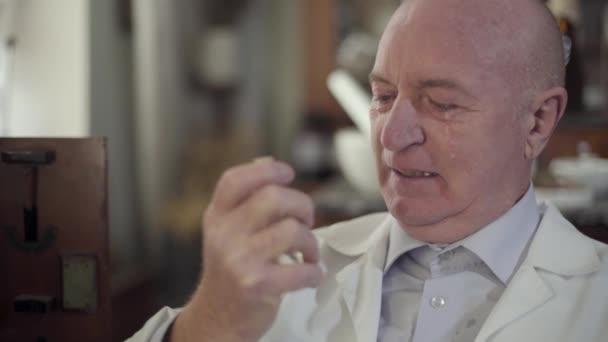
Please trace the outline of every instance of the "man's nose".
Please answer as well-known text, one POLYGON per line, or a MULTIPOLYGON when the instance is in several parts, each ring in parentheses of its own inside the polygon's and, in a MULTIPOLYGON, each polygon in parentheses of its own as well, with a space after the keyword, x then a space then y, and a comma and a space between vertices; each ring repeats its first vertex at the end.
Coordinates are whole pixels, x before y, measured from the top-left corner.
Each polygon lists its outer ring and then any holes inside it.
POLYGON ((381 143, 384 148, 396 152, 417 144, 423 144, 425 137, 422 127, 419 125, 418 114, 415 108, 409 100, 402 100, 395 103, 391 111, 389 112, 381 132, 381 143))

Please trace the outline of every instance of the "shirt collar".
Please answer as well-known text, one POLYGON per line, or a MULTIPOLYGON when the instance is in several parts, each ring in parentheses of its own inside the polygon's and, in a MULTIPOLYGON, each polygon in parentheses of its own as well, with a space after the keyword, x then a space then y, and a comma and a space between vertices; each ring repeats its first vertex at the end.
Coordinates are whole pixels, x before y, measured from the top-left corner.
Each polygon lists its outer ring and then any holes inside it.
MULTIPOLYGON (((540 217, 535 195, 531 184, 523 197, 510 209, 496 220, 473 234, 458 242, 453 243, 443 250, 448 251, 461 245, 474 253, 489 267, 504 284, 508 282, 518 264, 520 258, 537 227, 540 217)), ((405 232, 394 219, 389 234, 389 245, 384 269, 385 273, 401 255, 414 249, 428 244, 414 239, 405 232)))
POLYGON ((386 273, 392 264, 402 255, 416 248, 426 245, 426 243, 416 240, 406 233, 404 229, 402 229, 397 220, 393 219, 390 227, 389 234, 389 243, 386 261, 385 263, 384 272, 386 273))
POLYGON ((493 272, 503 283, 507 284, 518 265, 520 259, 536 229, 540 220, 540 215, 532 185, 530 185, 524 196, 509 210, 495 221, 456 244, 465 247, 477 255, 493 272))

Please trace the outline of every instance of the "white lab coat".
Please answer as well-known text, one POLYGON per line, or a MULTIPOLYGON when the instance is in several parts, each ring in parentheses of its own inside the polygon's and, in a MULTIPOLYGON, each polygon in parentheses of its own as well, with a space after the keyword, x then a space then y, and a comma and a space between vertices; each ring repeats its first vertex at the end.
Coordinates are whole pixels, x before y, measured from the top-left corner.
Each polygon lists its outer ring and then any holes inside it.
MULTIPOLYGON (((528 254, 508 285, 478 334, 474 342, 555 341, 608 341, 608 246, 584 236, 551 205, 542 205, 543 218, 530 245, 528 254)), ((301 290, 285 296, 274 324, 261 341, 266 342, 376 342, 379 323, 384 260, 387 252, 389 228, 394 219, 386 213, 367 216, 317 231, 323 259, 328 269, 328 276, 318 289, 301 290)), ((150 320, 143 329, 129 340, 135 342, 160 342, 162 334, 177 312, 167 307, 150 320)))

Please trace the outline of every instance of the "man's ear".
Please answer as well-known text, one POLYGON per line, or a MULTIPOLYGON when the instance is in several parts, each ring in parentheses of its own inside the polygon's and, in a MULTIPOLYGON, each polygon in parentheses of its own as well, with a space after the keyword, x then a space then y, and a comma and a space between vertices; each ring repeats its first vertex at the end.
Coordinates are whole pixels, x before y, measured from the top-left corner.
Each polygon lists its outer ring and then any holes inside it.
POLYGON ((542 93, 536 97, 533 103, 531 114, 528 118, 526 146, 525 149, 525 157, 530 160, 537 158, 545 147, 560 120, 564 114, 568 99, 567 91, 562 87, 556 87, 542 93))

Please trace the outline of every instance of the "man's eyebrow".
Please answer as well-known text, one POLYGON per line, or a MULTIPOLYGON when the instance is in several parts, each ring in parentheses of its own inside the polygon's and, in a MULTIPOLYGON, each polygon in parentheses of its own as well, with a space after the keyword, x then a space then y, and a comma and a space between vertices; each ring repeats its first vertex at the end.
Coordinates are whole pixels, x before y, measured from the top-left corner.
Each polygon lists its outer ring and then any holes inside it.
POLYGON ((421 89, 430 88, 441 88, 459 91, 467 96, 474 97, 472 93, 466 89, 463 85, 459 84, 459 83, 449 79, 429 79, 425 80, 422 80, 417 83, 417 88, 421 89))
POLYGON ((369 83, 371 84, 375 82, 378 82, 388 84, 392 84, 391 82, 379 75, 373 72, 369 74, 369 83))

